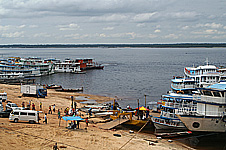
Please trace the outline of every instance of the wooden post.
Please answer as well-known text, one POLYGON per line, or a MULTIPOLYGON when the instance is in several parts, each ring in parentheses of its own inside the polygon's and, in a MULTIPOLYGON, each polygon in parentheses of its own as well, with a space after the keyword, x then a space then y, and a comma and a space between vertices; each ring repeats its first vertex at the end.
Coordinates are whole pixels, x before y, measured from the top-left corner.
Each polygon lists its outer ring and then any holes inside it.
POLYGON ((145 97, 145 109, 146 107, 146 96, 148 95, 144 95, 145 97))
POLYGON ((71 96, 72 102, 71 108, 73 109, 73 96, 71 96))
POLYGON ((139 99, 137 99, 138 104, 138 108, 137 113, 138 119, 139 121, 139 99))

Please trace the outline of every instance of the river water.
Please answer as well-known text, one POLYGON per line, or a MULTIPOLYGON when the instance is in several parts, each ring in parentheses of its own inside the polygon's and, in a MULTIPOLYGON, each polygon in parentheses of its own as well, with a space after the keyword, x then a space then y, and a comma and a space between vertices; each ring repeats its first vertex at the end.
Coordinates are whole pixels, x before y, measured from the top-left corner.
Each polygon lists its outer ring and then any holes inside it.
POLYGON ((196 66, 206 64, 206 59, 208 58, 210 64, 226 66, 226 48, 151 48, 83 48, 37 49, 34 48, 30 49, 12 49, 0 49, 0 54, 4 57, 18 56, 23 57, 57 58, 63 60, 66 58, 76 59, 77 58, 92 58, 97 62, 104 65, 104 70, 90 70, 85 74, 79 74, 61 73, 40 77, 37 78, 37 83, 46 84, 50 84, 52 83, 61 85, 65 88, 75 88, 84 87, 84 93, 115 97, 122 100, 118 102, 124 107, 129 104, 133 107, 137 107, 137 98, 140 102, 140 105, 144 105, 144 95, 147 95, 146 100, 148 102, 157 101, 161 96, 163 94, 170 90, 170 81, 173 76, 183 75, 183 68, 186 67, 195 65, 196 66))

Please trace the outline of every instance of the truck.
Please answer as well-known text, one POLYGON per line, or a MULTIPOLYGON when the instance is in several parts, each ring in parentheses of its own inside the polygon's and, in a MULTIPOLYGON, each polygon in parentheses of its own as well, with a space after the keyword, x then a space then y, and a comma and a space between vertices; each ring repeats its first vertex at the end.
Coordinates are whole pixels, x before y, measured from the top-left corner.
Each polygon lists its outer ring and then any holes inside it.
POLYGON ((39 97, 44 98, 45 98, 46 95, 47 97, 47 90, 45 86, 41 85, 21 85, 21 92, 23 95, 24 96, 33 96, 39 98, 39 97))

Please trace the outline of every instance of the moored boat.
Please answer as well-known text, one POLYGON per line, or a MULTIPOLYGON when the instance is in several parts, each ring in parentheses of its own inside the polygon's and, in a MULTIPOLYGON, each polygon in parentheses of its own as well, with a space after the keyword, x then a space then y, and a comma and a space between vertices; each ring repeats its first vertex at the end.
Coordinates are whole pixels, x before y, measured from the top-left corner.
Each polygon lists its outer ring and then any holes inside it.
POLYGON ((79 92, 83 91, 83 87, 74 89, 66 88, 56 89, 56 91, 61 92, 79 92))
POLYGON ((197 111, 193 112, 190 112, 190 111, 185 114, 177 115, 179 118, 185 125, 188 129, 192 131, 205 132, 226 132, 226 82, 221 82, 216 84, 209 86, 205 88, 200 88, 201 98, 200 100, 196 100, 197 102, 197 111))

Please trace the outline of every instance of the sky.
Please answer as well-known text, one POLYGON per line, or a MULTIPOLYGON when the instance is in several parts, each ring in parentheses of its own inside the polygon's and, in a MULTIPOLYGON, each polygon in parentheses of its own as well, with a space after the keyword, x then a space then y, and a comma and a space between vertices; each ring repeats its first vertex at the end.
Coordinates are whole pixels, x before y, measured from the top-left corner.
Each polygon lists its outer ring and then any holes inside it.
POLYGON ((196 42, 194 43, 219 43, 226 42, 226 0, 0 0, 0 44, 79 44, 88 43, 92 44, 99 43, 184 43, 196 42))

